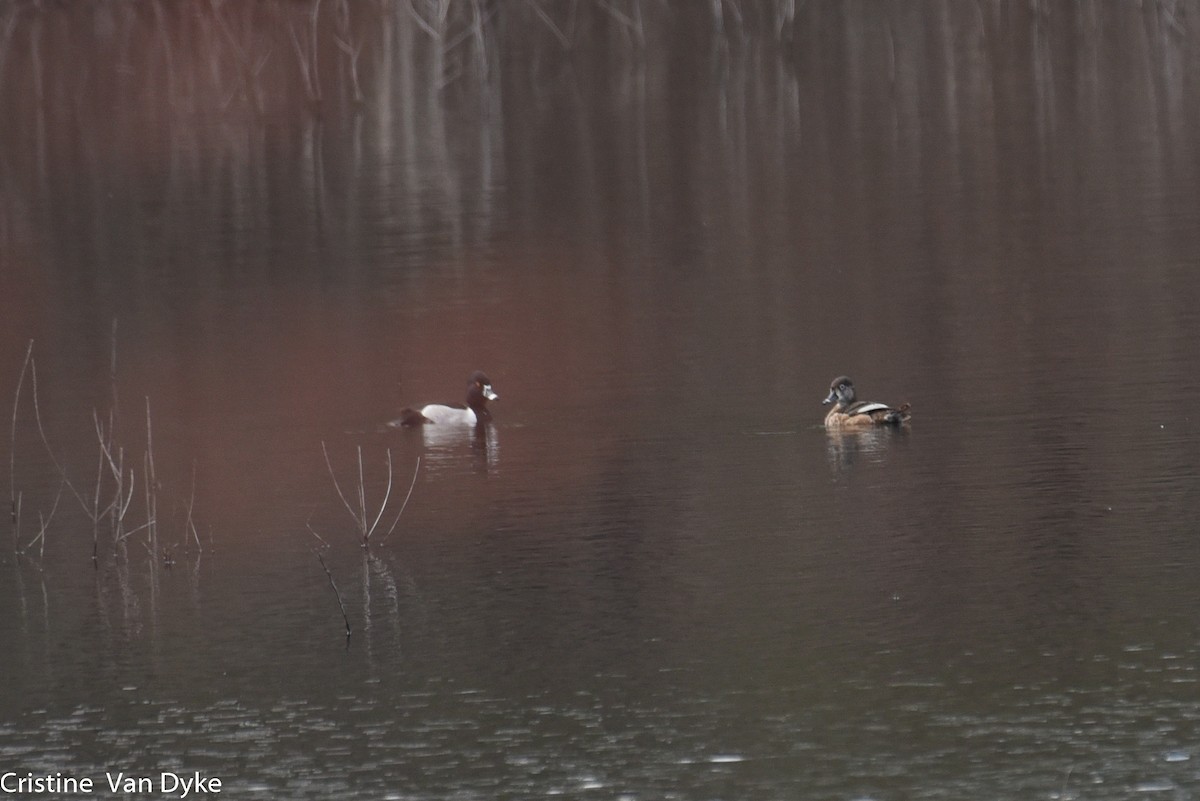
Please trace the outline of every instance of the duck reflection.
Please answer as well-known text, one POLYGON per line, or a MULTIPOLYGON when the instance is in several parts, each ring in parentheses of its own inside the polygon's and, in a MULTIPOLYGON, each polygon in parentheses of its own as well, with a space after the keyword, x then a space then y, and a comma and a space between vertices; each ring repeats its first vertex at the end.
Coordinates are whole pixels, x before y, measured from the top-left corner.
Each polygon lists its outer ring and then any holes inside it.
POLYGON ((499 462, 499 447, 498 430, 495 425, 477 425, 471 439, 471 451, 475 455, 478 465, 491 472, 498 468, 499 462))
POLYGON ((876 464, 886 463, 890 449, 906 441, 909 435, 908 428, 878 427, 877 428, 831 429, 826 431, 827 441, 826 452, 831 468, 837 473, 849 473, 859 461, 876 464))
POLYGON ((420 430, 425 446, 426 460, 431 468, 448 467, 461 462, 467 457, 474 461, 478 469, 491 473, 499 466, 499 433, 495 424, 479 424, 469 428, 450 426, 424 426, 420 430))

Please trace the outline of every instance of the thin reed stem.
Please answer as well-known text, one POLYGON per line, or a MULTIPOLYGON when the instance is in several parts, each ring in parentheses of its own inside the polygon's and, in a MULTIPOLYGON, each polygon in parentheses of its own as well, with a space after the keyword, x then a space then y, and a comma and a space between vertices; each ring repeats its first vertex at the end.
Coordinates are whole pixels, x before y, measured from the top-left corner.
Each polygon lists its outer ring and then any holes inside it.
POLYGON ((366 524, 367 515, 365 499, 365 487, 362 458, 362 449, 359 445, 357 449, 358 469, 358 478, 359 522, 360 532, 365 542, 367 529, 366 524))
POLYGON ((93 550, 92 557, 94 565, 98 565, 98 542, 99 520, 103 513, 99 509, 99 502, 102 484, 104 463, 104 455, 102 449, 98 456, 95 490, 93 495, 90 515, 93 525, 93 550))
MULTIPOLYGON (((335 488, 345 507, 354 520, 359 533, 361 547, 369 549, 371 539, 377 531, 390 503, 394 479, 394 468, 390 448, 386 452, 387 479, 383 497, 377 511, 372 515, 366 498, 365 479, 365 471, 363 461, 362 446, 357 446, 357 459, 358 481, 356 491, 357 511, 347 498, 334 472, 325 443, 322 440, 322 449, 327 467, 335 488)), ((408 492, 410 497, 412 490, 411 485, 408 492)), ((395 528, 395 521, 391 528, 395 528)))
POLYGON ((65 469, 56 456, 45 432, 40 412, 40 406, 37 377, 36 358, 30 361, 31 385, 35 420, 40 438, 46 452, 65 485, 80 504, 86 509, 86 502, 70 481, 65 469))
POLYGON ((345 507, 352 517, 357 520, 358 518, 350 504, 347 500, 342 490, 332 467, 326 446, 323 440, 321 444, 327 468, 335 488, 345 507))
POLYGON ((196 471, 195 462, 193 459, 191 482, 191 487, 187 510, 187 515, 185 523, 185 543, 188 530, 190 531, 195 541, 198 552, 203 550, 201 542, 195 525, 193 513, 195 497, 196 471))
POLYGON ((379 543, 383 545, 391 535, 397 525, 407 506, 413 492, 418 475, 421 461, 420 457, 418 457, 409 489, 393 523, 379 543))
POLYGON ((306 526, 310 533, 321 543, 324 548, 331 548, 330 544, 322 537, 319 534, 311 525, 311 515, 310 519, 306 522, 306 526))
POLYGON ((352 633, 352 629, 344 603, 335 581, 332 573, 325 562, 321 553, 319 550, 314 550, 323 569, 326 574, 330 585, 334 593, 342 613, 346 631, 347 647, 352 633))
POLYGON ((390 448, 387 451, 387 479, 385 495, 382 502, 377 515, 368 530, 364 531, 364 547, 376 529, 383 514, 387 507, 389 501, 392 488, 393 478, 393 469, 390 448))
POLYGON ((153 554, 157 555, 157 484, 153 450, 153 440, 150 401, 147 395, 145 399, 146 411, 146 450, 144 459, 145 481, 145 498, 148 532, 148 536, 153 554))
POLYGON ((61 480, 49 513, 45 514, 39 511, 39 530, 37 534, 21 551, 22 555, 36 544, 39 545, 39 553, 38 558, 39 562, 44 561, 44 554, 47 530, 56 512, 60 502, 65 482, 61 480))
POLYGON ((11 517, 14 551, 19 550, 19 535, 20 501, 16 490, 15 475, 16 432, 20 396, 26 369, 27 371, 31 359, 34 340, 30 339, 27 346, 27 350, 14 395, 11 429, 10 472, 10 493, 11 517))

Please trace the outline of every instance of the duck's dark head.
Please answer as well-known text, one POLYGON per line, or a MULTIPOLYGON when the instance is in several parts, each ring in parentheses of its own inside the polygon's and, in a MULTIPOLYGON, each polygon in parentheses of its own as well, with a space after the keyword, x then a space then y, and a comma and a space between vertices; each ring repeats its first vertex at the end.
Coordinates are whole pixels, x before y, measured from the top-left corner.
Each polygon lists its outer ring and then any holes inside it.
POLYGON ((829 395, 824 399, 823 404, 837 403, 841 405, 848 405, 854 402, 855 398, 855 393, 852 381, 849 377, 844 375, 836 378, 831 382, 829 395))
POLYGON ((498 395, 494 390, 490 380, 483 371, 476 371, 470 376, 467 395, 467 406, 473 410, 480 421, 492 420, 492 416, 487 407, 487 401, 498 400, 498 395))

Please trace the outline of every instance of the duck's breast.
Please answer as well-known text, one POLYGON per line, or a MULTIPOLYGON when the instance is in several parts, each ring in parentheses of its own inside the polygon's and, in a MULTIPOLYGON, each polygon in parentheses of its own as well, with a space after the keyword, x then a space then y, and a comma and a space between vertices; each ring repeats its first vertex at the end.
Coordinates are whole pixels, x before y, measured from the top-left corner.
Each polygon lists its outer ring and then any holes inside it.
POLYGON ((473 410, 465 407, 455 407, 438 404, 430 404, 421 409, 421 414, 431 422, 437 424, 455 424, 472 425, 476 423, 477 419, 473 410))

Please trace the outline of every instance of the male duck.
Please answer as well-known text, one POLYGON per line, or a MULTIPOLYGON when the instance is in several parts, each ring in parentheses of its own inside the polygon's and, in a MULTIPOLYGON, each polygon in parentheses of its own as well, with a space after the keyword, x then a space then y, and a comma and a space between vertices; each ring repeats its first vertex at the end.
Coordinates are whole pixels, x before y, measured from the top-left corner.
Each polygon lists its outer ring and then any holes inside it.
POLYGON ((867 427, 878 425, 893 425, 897 426, 907 423, 910 418, 910 406, 906 403, 897 408, 893 408, 881 403, 873 402, 856 402, 854 386, 850 378, 846 376, 839 376, 832 381, 829 395, 822 403, 827 404, 834 403, 833 408, 827 413, 824 422, 826 428, 867 427))
POLYGON ((487 407, 487 401, 498 400, 498 395, 494 392, 490 379, 481 371, 475 371, 469 378, 465 405, 459 404, 448 405, 438 404, 430 404, 418 409, 406 408, 401 410, 399 419, 392 424, 409 427, 431 424, 471 425, 492 421, 492 415, 487 407))

